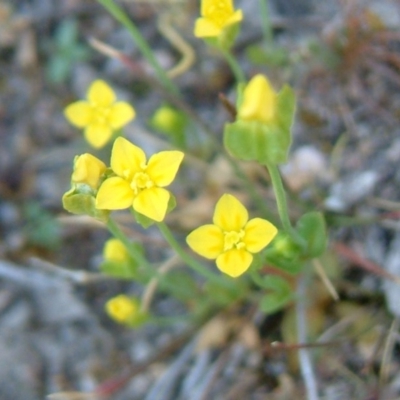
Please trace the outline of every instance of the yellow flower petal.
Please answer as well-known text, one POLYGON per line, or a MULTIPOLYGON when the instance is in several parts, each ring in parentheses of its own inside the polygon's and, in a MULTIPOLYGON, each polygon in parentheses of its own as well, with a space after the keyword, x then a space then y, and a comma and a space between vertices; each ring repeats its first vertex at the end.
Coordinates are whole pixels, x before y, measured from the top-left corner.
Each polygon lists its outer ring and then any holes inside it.
POLYGON ((100 177, 104 173, 106 169, 106 165, 102 161, 90 154, 86 153, 82 155, 75 157, 74 164, 74 170, 71 179, 73 183, 83 183, 87 184, 93 188, 93 189, 97 189, 100 177))
POLYGON ((215 37, 220 36, 223 30, 227 27, 242 20, 243 15, 241 10, 234 11, 233 2, 230 0, 203 0, 201 4, 201 14, 203 18, 198 18, 195 25, 194 34, 197 37, 215 37))
POLYGON ((106 179, 100 187, 96 199, 96 209, 115 210, 124 209, 129 207, 132 205, 134 198, 134 194, 128 182, 123 179, 119 177, 113 177, 106 179))
POLYGON ((246 209, 239 200, 238 200, 233 196, 229 194, 224 194, 220 199, 217 204, 215 210, 213 220, 214 224, 221 228, 222 230, 227 231, 240 231, 245 225, 248 219, 248 213, 246 209))
POLYGON ((176 175, 185 153, 178 151, 163 151, 153 155, 149 160, 148 165, 146 171, 150 178, 157 186, 162 187, 169 185, 174 179, 176 175))
POLYGON ((104 246, 103 251, 103 256, 105 260, 119 262, 124 262, 128 260, 129 260, 129 254, 126 248, 122 242, 118 239, 113 238, 108 240, 107 241, 104 246))
POLYGON ((206 15, 208 10, 215 4, 215 0, 201 0, 201 14, 202 16, 206 15))
POLYGON ((267 78, 259 74, 252 78, 244 90, 242 103, 238 111, 237 120, 255 120, 267 123, 271 122, 275 116, 276 110, 277 93, 275 92, 267 78))
POLYGON ((187 243, 191 249, 200 255, 208 259, 215 259, 222 253, 224 244, 224 236, 220 228, 211 224, 207 224, 209 225, 204 225, 196 229, 188 235, 186 239, 187 243))
POLYGON ((116 97, 114 92, 111 88, 105 81, 101 80, 95 80, 91 85, 88 90, 87 97, 90 103, 93 105, 105 107, 110 107, 115 101, 116 97))
POLYGON ((194 32, 194 36, 199 38, 208 37, 215 37, 219 36, 222 31, 222 28, 217 25, 212 21, 208 19, 204 18, 200 18, 196 20, 195 25, 194 32))
POLYGON ((119 136, 115 141, 113 146, 110 165, 112 169, 116 174, 129 180, 131 180, 136 172, 142 171, 145 167, 146 163, 146 156, 143 150, 133 144, 124 138, 119 136))
POLYGON ((110 113, 108 117, 108 121, 110 125, 113 129, 119 129, 128 123, 135 118, 135 111, 131 105, 125 102, 120 101, 115 103, 111 108, 110 113))
POLYGON ((216 12, 221 12, 222 11, 226 13, 233 13, 234 8, 233 5, 233 1, 231 0, 202 0, 201 5, 201 15, 204 16, 208 16, 212 15, 216 12))
POLYGON ((243 14, 242 10, 237 10, 226 20, 225 25, 226 26, 239 22, 243 19, 243 14))
POLYGON ((84 135, 89 144, 95 148, 100 148, 104 146, 108 142, 112 136, 113 132, 109 126, 101 124, 91 124, 84 130, 84 135))
POLYGON ((155 221, 160 222, 164 219, 167 210, 168 204, 170 197, 170 193, 166 189, 154 187, 153 188, 144 190, 138 194, 135 198, 133 202, 133 208, 138 212, 155 221))
POLYGON ((273 224, 266 220, 259 218, 254 218, 247 223, 245 227, 245 235, 243 239, 247 250, 252 253, 256 253, 260 251, 270 243, 277 233, 277 228, 273 224))
POLYGON ((243 274, 250 267, 253 257, 250 253, 242 249, 232 249, 222 254, 217 258, 216 263, 218 268, 224 273, 230 276, 235 278, 243 274))
POLYGON ((111 138, 113 134, 112 129, 107 125, 94 123, 87 126, 84 132, 84 135, 89 144, 95 148, 100 148, 104 146, 111 138))
POLYGON ((88 102, 84 101, 78 101, 71 104, 65 108, 64 113, 65 116, 70 123, 79 128, 83 128, 90 124, 92 120, 93 116, 93 111, 91 106, 88 102))

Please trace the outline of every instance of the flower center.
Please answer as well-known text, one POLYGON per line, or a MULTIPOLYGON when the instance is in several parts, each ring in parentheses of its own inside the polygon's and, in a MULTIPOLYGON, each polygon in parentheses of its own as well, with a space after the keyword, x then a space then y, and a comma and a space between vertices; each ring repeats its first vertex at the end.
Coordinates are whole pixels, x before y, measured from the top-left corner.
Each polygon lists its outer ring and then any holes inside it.
POLYGON ((231 15, 232 14, 230 10, 225 1, 219 1, 209 7, 208 8, 205 12, 205 17, 206 17, 212 20, 217 26, 222 27, 223 27, 226 21, 231 15))
POLYGON ((242 240, 244 236, 244 232, 245 231, 242 230, 238 231, 234 231, 224 232, 224 251, 231 250, 229 249, 235 248, 240 249, 245 247, 245 243, 242 240))
POLYGON ((97 105, 93 105, 93 119, 96 124, 103 125, 107 125, 110 112, 110 108, 97 105))
POLYGON ((136 195, 145 189, 148 189, 154 186, 153 182, 147 173, 143 172, 137 172, 133 177, 133 178, 130 185, 136 195))

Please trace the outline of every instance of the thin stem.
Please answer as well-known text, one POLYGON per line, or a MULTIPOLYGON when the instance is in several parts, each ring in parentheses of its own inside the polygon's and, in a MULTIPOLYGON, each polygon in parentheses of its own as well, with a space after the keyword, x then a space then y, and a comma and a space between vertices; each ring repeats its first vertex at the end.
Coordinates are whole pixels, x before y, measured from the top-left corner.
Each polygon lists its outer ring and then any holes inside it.
MULTIPOLYGON (((306 291, 307 285, 307 277, 301 276, 298 280, 296 309, 297 321, 297 341, 300 343, 307 343, 307 320, 306 303, 307 295, 306 291)), ((299 359, 301 371, 306 389, 308 400, 318 400, 318 388, 311 358, 310 351, 308 348, 299 348, 299 359)))
POLYGON ((267 45, 271 45, 273 41, 273 36, 271 20, 269 11, 268 0, 259 0, 260 14, 261 12, 262 22, 262 27, 264 39, 267 44, 267 45))
POLYGON ((284 229, 287 233, 292 234, 293 230, 290 220, 287 206, 286 195, 278 167, 274 164, 268 164, 266 165, 270 175, 277 203, 278 211, 284 229))
POLYGON ((172 248, 181 258, 184 261, 195 271, 210 281, 227 288, 232 289, 232 284, 228 281, 222 277, 215 274, 187 254, 184 250, 176 240, 169 229, 165 223, 161 222, 156 224, 157 225, 165 239, 172 248))
POLYGON ((123 232, 115 221, 110 218, 107 223, 107 227, 111 233, 114 237, 122 242, 127 250, 130 256, 140 265, 153 272, 153 268, 152 266, 141 253, 141 252, 136 249, 132 244, 128 238, 123 232))
MULTIPOLYGON (((140 308, 141 312, 146 313, 149 311, 151 303, 153 299, 156 292, 159 281, 159 277, 153 277, 146 286, 141 299, 141 304, 140 308)), ((171 270, 177 266, 179 261, 178 257, 175 255, 168 260, 162 265, 158 268, 158 272, 160 275, 164 275, 171 270)))
POLYGON ((239 165, 235 161, 232 157, 225 153, 224 154, 225 158, 233 169, 236 175, 241 181, 246 191, 250 196, 254 202, 260 212, 262 212, 264 217, 273 223, 276 218, 266 205, 264 199, 261 195, 256 189, 254 184, 248 178, 239 165))
POLYGON ((178 322, 187 322, 193 320, 194 320, 194 318, 192 314, 184 314, 186 315, 167 317, 158 317, 158 316, 151 318, 146 321, 147 324, 152 324, 160 326, 169 326, 178 322))
POLYGON ((227 51, 222 50, 222 54, 223 54, 233 73, 238 84, 239 83, 245 82, 245 76, 239 64, 235 58, 228 49, 227 51))
POLYGON ((252 279, 255 284, 261 287, 263 287, 264 282, 263 281, 258 271, 251 271, 250 274, 251 279, 252 279))
POLYGON ((150 263, 147 260, 142 254, 142 253, 135 248, 117 224, 110 218, 107 224, 107 227, 114 237, 118 239, 123 243, 129 254, 141 267, 141 271, 144 277, 151 282, 151 280, 157 280, 158 285, 173 295, 180 291, 182 296, 187 295, 183 291, 176 287, 177 286, 168 280, 168 274, 165 274, 164 271, 159 271, 150 263))
POLYGON ((179 95, 179 91, 175 84, 170 80, 167 74, 159 64, 153 53, 153 51, 136 26, 128 17, 124 11, 112 0, 96 0, 106 8, 108 12, 128 30, 143 55, 154 69, 157 76, 160 81, 170 92, 176 95, 179 95))

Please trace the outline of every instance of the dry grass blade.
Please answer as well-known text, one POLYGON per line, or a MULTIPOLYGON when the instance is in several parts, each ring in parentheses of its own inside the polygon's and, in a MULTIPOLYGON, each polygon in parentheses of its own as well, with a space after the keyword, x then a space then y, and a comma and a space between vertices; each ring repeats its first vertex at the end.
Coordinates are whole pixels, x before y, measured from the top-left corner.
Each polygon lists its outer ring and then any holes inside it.
POLYGON ((101 399, 98 395, 90 393, 74 392, 59 392, 61 393, 56 393, 48 395, 46 398, 48 400, 101 400, 101 399))
POLYGON ((393 353, 393 349, 396 341, 396 335, 399 329, 400 324, 400 320, 397 316, 393 321, 390 328, 385 344, 383 353, 382 358, 379 376, 379 388, 383 388, 385 384, 388 380, 390 367, 390 363, 392 358, 393 353))

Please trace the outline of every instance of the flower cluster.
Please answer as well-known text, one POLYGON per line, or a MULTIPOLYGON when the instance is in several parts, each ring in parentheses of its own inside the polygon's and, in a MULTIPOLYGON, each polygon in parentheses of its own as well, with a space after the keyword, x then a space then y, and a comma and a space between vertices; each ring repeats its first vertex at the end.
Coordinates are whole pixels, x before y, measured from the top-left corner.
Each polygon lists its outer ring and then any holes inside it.
MULTIPOLYGON (((263 218, 250 218, 248 210, 235 196, 225 193, 217 201, 211 223, 199 226, 186 236, 186 243, 192 251, 209 260, 214 260, 219 271, 231 278, 238 278, 248 271, 253 282, 265 292, 259 303, 261 310, 267 313, 276 311, 293 299, 291 284, 282 273, 265 277, 262 265, 274 266, 289 273, 299 273, 307 261, 322 255, 327 246, 325 221, 322 214, 316 211, 304 213, 293 226, 278 165, 286 162, 292 138, 291 129, 294 118, 296 100, 293 90, 287 86, 276 92, 265 75, 257 74, 247 82, 243 72, 230 51, 238 33, 243 16, 242 10, 235 10, 233 0, 201 0, 201 17, 196 20, 193 34, 219 50, 230 66, 238 84, 235 120, 225 125, 223 139, 225 149, 238 160, 255 161, 267 168, 274 191, 282 228, 279 233, 275 225, 263 218)), ((151 320, 147 311, 157 285, 186 301, 193 298, 192 284, 197 289, 196 282, 187 274, 170 274, 175 262, 168 262, 157 268, 146 260, 144 247, 139 243, 131 242, 109 215, 115 210, 130 209, 138 223, 146 227, 155 222, 166 241, 188 266, 208 280, 201 293, 216 295, 213 304, 226 305, 242 298, 249 288, 248 280, 234 281, 210 270, 186 252, 163 221, 176 203, 174 195, 167 189, 173 182, 184 159, 184 152, 176 150, 161 151, 148 157, 143 149, 123 137, 122 128, 135 118, 135 110, 129 103, 118 101, 112 88, 103 80, 95 80, 88 89, 86 99, 75 102, 66 107, 64 114, 70 123, 83 130, 86 140, 97 150, 113 140, 109 164, 88 153, 75 156, 71 181, 71 189, 63 195, 63 207, 72 213, 89 215, 105 222, 115 237, 105 243, 100 269, 102 273, 118 279, 130 279, 147 285, 141 304, 138 299, 121 294, 106 301, 105 312, 115 321, 130 327, 135 327, 151 320)), ((187 133, 190 119, 184 108, 162 105, 149 121, 151 127, 164 134, 176 148, 187 148, 187 133)), ((198 310, 197 315, 204 315, 205 308, 202 303, 198 310)))
MULTIPOLYGON (((131 208, 137 213, 157 222, 163 221, 168 210, 172 194, 165 188, 174 180, 184 155, 181 151, 162 151, 147 158, 143 150, 123 137, 116 137, 111 152, 110 166, 91 154, 86 153, 75 157, 71 183, 72 188, 63 197, 64 208, 74 213, 86 214, 106 220, 110 211, 131 208)), ((248 211, 233 195, 225 194, 217 203, 212 224, 197 228, 187 238, 188 245, 196 252, 209 259, 215 259, 218 268, 224 273, 232 277, 237 277, 243 274, 251 265, 254 253, 260 252, 276 235, 278 229, 269 222, 260 218, 248 219, 248 211)), ((79 101, 67 107, 65 113, 70 121, 80 127, 86 127, 85 134, 88 140, 96 147, 101 147, 111 136, 114 129, 120 127, 134 117, 135 113, 131 105, 121 102, 115 102, 115 96, 112 90, 105 82, 98 80, 91 85, 88 91, 88 101, 79 101)), ((264 76, 257 75, 249 83, 244 90, 237 118, 240 122, 266 124, 273 123, 277 113, 278 96, 264 76)), ((216 3, 204 1, 202 7, 204 18, 197 22, 199 27, 205 27, 211 22, 206 20, 214 17, 214 23, 222 29, 241 18, 241 13, 233 11, 231 1, 216 3)), ((112 259, 126 262, 127 254, 123 244, 115 240, 109 242, 104 250, 108 262, 112 259)), ((125 300, 120 304, 128 304, 125 300)))
POLYGON ((110 167, 105 175, 107 168, 103 162, 90 154, 86 154, 76 157, 72 179, 73 188, 64 195, 64 207, 73 213, 87 213, 87 209, 77 210, 66 206, 67 201, 78 190, 79 194, 90 195, 95 201, 93 205, 94 209, 108 211, 125 209, 131 207, 137 212, 155 221, 161 222, 166 215, 171 193, 164 188, 171 184, 185 155, 179 151, 164 151, 153 155, 147 162, 144 151, 124 138, 118 137, 113 144, 110 167), (82 185, 90 189, 83 192, 81 189, 82 185))

